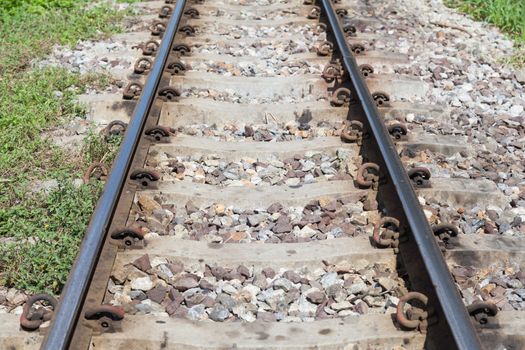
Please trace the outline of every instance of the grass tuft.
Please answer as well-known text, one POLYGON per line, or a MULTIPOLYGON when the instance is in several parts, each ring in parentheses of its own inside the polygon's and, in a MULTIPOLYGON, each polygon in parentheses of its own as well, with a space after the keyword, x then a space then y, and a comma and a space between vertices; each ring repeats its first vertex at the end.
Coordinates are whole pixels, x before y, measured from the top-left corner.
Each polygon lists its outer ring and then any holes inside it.
POLYGON ((99 183, 83 185, 77 188, 66 178, 59 180, 59 186, 47 195, 41 194, 23 200, 20 204, 0 209, 0 237, 9 237, 0 247, 0 266, 3 282, 7 285, 34 292, 49 292, 57 295, 65 282, 81 241, 101 187, 99 183))
POLYGON ((521 0, 445 0, 446 5, 457 9, 472 16, 474 19, 486 21, 495 25, 511 36, 518 44, 525 44, 525 1, 521 0))
MULTIPOLYGON (((44 137, 45 132, 66 123, 74 117, 84 117, 84 110, 76 103, 75 96, 93 87, 98 88, 106 86, 111 80, 110 76, 98 74, 79 75, 60 68, 32 68, 32 62, 50 53, 54 45, 75 45, 78 41, 95 38, 120 31, 117 23, 129 12, 116 10, 105 1, 69 0, 0 0, 0 99, 0 284, 36 292, 49 292, 58 294, 66 280, 102 186, 101 183, 77 184, 89 162, 102 161, 109 165, 118 149, 120 140, 112 139, 106 142, 100 136, 93 133, 85 141, 82 154, 69 154, 44 137), (54 184, 44 191, 34 191, 35 183, 50 182, 54 184)), ((135 2, 129 0, 117 2, 135 2)))

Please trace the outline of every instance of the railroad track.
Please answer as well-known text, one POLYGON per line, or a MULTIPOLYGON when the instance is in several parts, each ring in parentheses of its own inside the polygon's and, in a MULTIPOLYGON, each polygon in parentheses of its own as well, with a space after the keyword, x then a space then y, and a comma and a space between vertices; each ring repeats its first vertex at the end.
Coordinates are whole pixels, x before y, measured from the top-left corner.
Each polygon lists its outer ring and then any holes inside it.
MULTIPOLYGON (((389 17, 366 16, 375 5, 352 0, 307 2, 193 2, 180 0, 175 3, 153 1, 142 4, 152 14, 151 33, 134 33, 139 56, 133 72, 120 72, 130 80, 119 100, 89 100, 93 110, 105 120, 107 137, 126 133, 70 278, 53 315, 39 306, 38 295, 22 316, 23 328, 36 329, 44 323, 41 332, 18 332, 18 322, 6 316, 1 336, 3 347, 57 349, 244 348, 350 348, 523 348, 523 315, 497 303, 501 293, 473 281, 478 272, 498 266, 515 279, 522 279, 524 241, 495 235, 466 234, 453 224, 461 214, 468 219, 475 207, 492 205, 504 209, 508 203, 491 180, 439 177, 441 169, 423 167, 447 156, 474 151, 464 138, 430 134, 406 117, 414 114, 441 117, 440 107, 405 102, 423 97, 428 87, 423 81, 394 71, 410 59, 390 46, 381 51, 373 46, 383 36, 389 17)), ((96 164, 86 173, 86 181, 99 170, 96 164)))

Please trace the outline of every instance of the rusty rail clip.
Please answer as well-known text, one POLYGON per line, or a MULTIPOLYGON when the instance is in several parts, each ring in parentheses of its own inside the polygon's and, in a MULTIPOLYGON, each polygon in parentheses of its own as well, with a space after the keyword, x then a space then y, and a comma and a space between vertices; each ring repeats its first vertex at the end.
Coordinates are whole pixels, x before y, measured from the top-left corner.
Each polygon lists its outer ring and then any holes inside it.
POLYGON ((363 64, 359 66, 359 68, 362 74, 365 78, 370 76, 370 75, 374 73, 374 70, 372 66, 368 64, 363 64))
POLYGON ((190 25, 183 25, 179 30, 179 32, 185 33, 187 36, 191 36, 195 35, 196 31, 195 27, 190 25))
POLYGON ((173 75, 183 75, 184 73, 187 69, 184 63, 183 63, 179 60, 175 60, 168 63, 165 69, 165 71, 170 73, 173 75))
POLYGON ((132 49, 141 49, 144 56, 152 56, 158 49, 160 45, 157 41, 153 40, 150 40, 150 41, 133 46, 132 45, 132 49))
POLYGON ((331 98, 331 105, 334 106, 339 107, 343 106, 348 105, 351 103, 352 99, 352 94, 350 90, 348 88, 340 87, 333 92, 331 98))
POLYGON ((327 31, 327 27, 325 23, 318 23, 316 26, 315 33, 319 35, 319 34, 328 32, 327 31))
POLYGON ((171 87, 167 87, 162 89, 161 89, 158 94, 158 98, 163 101, 166 102, 172 102, 177 100, 177 99, 181 94, 179 90, 175 88, 171 87))
POLYGON ((357 172, 356 178, 356 182, 360 187, 368 188, 372 187, 372 189, 377 191, 379 183, 380 177, 380 168, 378 164, 372 163, 363 163, 359 168, 357 172))
POLYGON ((335 11, 338 16, 342 19, 346 16, 348 15, 348 10, 343 8, 338 8, 340 9, 336 9, 336 11, 335 11))
POLYGON ((333 51, 333 43, 329 41, 324 41, 318 46, 316 50, 318 56, 326 56, 330 55, 333 51))
POLYGON ((375 225, 374 228, 372 238, 377 248, 393 248, 395 253, 399 252, 400 223, 398 219, 391 217, 383 217, 380 222, 375 225), (386 229, 382 233, 381 231, 382 227, 386 229))
POLYGON ((397 141, 406 141, 407 139, 407 135, 408 131, 407 127, 403 124, 399 123, 394 123, 388 126, 388 131, 391 136, 397 141))
POLYGON ((490 319, 491 318, 496 316, 498 312, 498 307, 494 303, 486 302, 476 302, 468 306, 467 305, 467 310, 472 317, 474 317, 479 324, 484 325, 488 324, 490 319))
POLYGON ((169 141, 169 137, 174 134, 175 130, 175 129, 169 127, 157 125, 148 129, 145 131, 145 135, 150 139, 157 142, 167 142, 169 141))
POLYGON ((459 232, 458 228, 454 225, 449 223, 441 223, 443 224, 436 225, 432 227, 433 232, 437 239, 438 239, 438 243, 442 249, 442 251, 447 249, 451 244, 451 238, 458 236, 459 232))
POLYGON ((320 17, 321 11, 320 7, 316 6, 314 6, 309 12, 307 16, 308 19, 319 19, 320 17))
POLYGON ((428 325, 428 320, 429 312, 423 309, 428 305, 428 297, 421 293, 417 292, 410 292, 400 298, 397 306, 396 319, 399 324, 403 327, 407 329, 418 329, 422 333, 426 333, 428 325), (422 308, 413 306, 411 305, 405 314, 404 310, 405 306, 409 301, 416 301, 422 304, 422 308))
POLYGON ((172 7, 168 5, 165 5, 160 9, 159 14, 159 18, 168 18, 170 17, 173 10, 173 8, 172 7))
POLYGON ((363 135, 363 123, 356 120, 350 121, 345 121, 345 127, 341 133, 341 139, 346 142, 355 142, 359 145, 362 145, 363 135))
POLYGON ((30 297, 26 302, 23 308, 22 314, 20 316, 20 324, 23 330, 32 331, 37 330, 41 326, 43 322, 50 320, 58 302, 54 297, 48 294, 45 293, 41 294, 37 294, 30 297), (53 311, 42 309, 34 310, 33 307, 34 303, 41 301, 48 302, 48 304, 52 307, 53 311))
POLYGON ((151 34, 154 36, 158 36, 162 37, 166 29, 166 23, 165 23, 161 21, 156 21, 150 26, 151 34))
POLYGON ((149 58, 145 57, 141 57, 135 62, 134 69, 134 73, 137 74, 142 74, 150 70, 153 64, 153 61, 149 58))
POLYGON ((390 96, 384 92, 378 91, 371 94, 375 102, 377 107, 385 107, 389 106, 390 100, 390 96))
POLYGON ((141 83, 137 82, 130 82, 125 88, 123 92, 123 99, 128 100, 132 100, 136 98, 140 97, 141 94, 143 90, 143 86, 141 83))
POLYGON ((430 180, 431 174, 429 170, 427 168, 423 167, 414 167, 416 168, 409 169, 407 174, 415 188, 430 188, 431 186, 430 180))
POLYGON ((157 182, 161 177, 160 174, 154 171, 145 169, 137 169, 130 174, 130 179, 135 181, 144 187, 149 187, 153 182, 157 182))
POLYGON ((355 26, 351 25, 346 25, 345 27, 344 25, 343 31, 347 37, 352 37, 356 36, 357 30, 355 26))
POLYGON ((323 71, 322 76, 327 82, 331 82, 335 80, 341 79, 343 76, 343 69, 340 63, 329 63, 324 67, 323 71))
POLYGON ((121 322, 125 315, 123 308, 107 304, 104 304, 99 306, 86 308, 85 314, 84 315, 87 325, 94 330, 97 334, 108 332, 115 332, 121 330, 121 322))
POLYGON ((172 48, 173 51, 179 53, 180 56, 187 56, 190 52, 191 54, 191 49, 187 44, 181 43, 176 43, 178 44, 174 44, 172 48))
POLYGON ((359 44, 352 44, 350 48, 353 53, 357 55, 362 54, 366 49, 364 45, 357 43, 359 44))
POLYGON ((83 178, 83 180, 84 184, 88 184, 90 181, 90 179, 94 177, 96 180, 101 181, 105 181, 109 173, 109 171, 108 167, 104 164, 100 162, 94 162, 88 167, 84 173, 83 178))
POLYGON ((195 19, 199 18, 199 11, 197 9, 193 8, 189 8, 184 12, 184 16, 185 15, 191 18, 195 19))
POLYGON ((110 122, 107 126, 100 131, 101 136, 103 136, 106 142, 110 137, 118 137, 124 135, 126 129, 128 125, 128 124, 122 121, 118 120, 115 120, 110 122))
POLYGON ((145 236, 144 232, 139 228, 129 227, 121 228, 114 231, 110 235, 112 239, 111 242, 116 245, 122 248, 126 248, 137 249, 143 248, 145 244, 144 236, 145 236))

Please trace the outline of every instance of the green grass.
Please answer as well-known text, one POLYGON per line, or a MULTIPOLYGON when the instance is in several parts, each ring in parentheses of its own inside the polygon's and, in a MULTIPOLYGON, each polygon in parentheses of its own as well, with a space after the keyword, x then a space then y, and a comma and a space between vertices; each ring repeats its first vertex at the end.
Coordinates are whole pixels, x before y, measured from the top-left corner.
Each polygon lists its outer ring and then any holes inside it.
POLYGON ((495 25, 500 28, 518 42, 523 44, 525 41, 525 1, 521 0, 446 0, 445 3, 449 6, 454 7, 463 12, 470 14, 474 19, 486 21, 495 25))
POLYGON ((32 11, 30 5, 13 8, 8 12, 0 12, 0 56, 0 74, 15 70, 22 70, 27 69, 31 60, 49 53, 53 45, 57 44, 64 45, 74 45, 77 41, 96 37, 103 33, 107 34, 120 31, 117 22, 127 13, 117 11, 106 5, 98 4, 86 9, 76 4, 66 8, 53 8, 46 10, 32 11))
POLYGON ((501 60, 505 63, 519 68, 525 66, 525 0, 445 0, 446 5, 457 9, 463 12, 471 15, 474 19, 479 20, 486 21, 497 26, 511 38, 516 41, 516 52, 510 57, 506 57, 501 60))
POLYGON ((0 243, 0 284, 25 289, 34 292, 46 291, 56 294, 60 292, 73 262, 93 208, 101 190, 101 183, 73 186, 73 180, 82 177, 82 173, 91 161, 111 162, 118 148, 119 140, 104 141, 100 136, 93 134, 86 138, 83 150, 80 154, 68 154, 45 137, 45 132, 67 122, 73 117, 84 117, 84 110, 75 103, 75 97, 90 87, 104 86, 109 82, 108 77, 98 74, 82 76, 59 68, 32 68, 32 62, 47 55, 55 44, 74 45, 80 40, 94 38, 119 31, 118 23, 128 12, 118 12, 106 4, 85 1, 55 0, 0 0, 0 100, 0 243), (31 193, 32 182, 57 179, 60 185, 47 193, 31 193))
POLYGON ((0 209, 0 237, 10 237, 15 242, 0 245, 0 265, 4 284, 31 291, 58 293, 65 282, 83 236, 88 221, 100 190, 100 184, 83 185, 78 188, 74 187, 68 178, 62 178, 58 188, 46 196, 42 194, 27 198, 17 205, 0 209))

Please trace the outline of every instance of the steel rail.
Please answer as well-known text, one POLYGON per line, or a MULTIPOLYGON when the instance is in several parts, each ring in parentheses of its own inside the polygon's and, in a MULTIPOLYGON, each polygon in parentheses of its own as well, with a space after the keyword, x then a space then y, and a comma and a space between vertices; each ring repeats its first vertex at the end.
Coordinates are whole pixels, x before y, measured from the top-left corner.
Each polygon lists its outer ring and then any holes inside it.
POLYGON ((156 93, 186 4, 186 0, 177 0, 150 73, 127 129, 119 152, 116 158, 100 199, 92 216, 78 255, 60 299, 60 303, 55 313, 49 330, 40 349, 46 350, 68 349, 77 323, 81 317, 82 306, 88 290, 110 224, 122 190, 147 118, 156 97, 156 93))
POLYGON ((360 101, 388 172, 392 180, 414 238, 431 281, 455 342, 458 349, 473 350, 482 348, 480 341, 447 266, 413 188, 386 127, 382 119, 356 62, 349 48, 342 28, 337 15, 330 0, 321 0, 346 69, 360 101))

